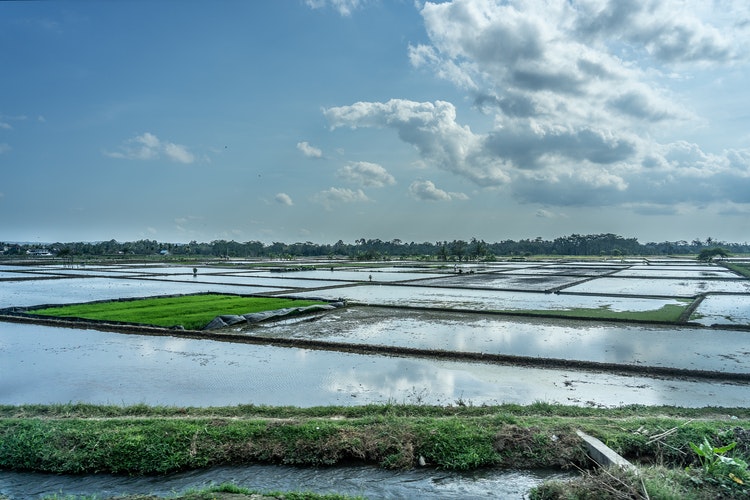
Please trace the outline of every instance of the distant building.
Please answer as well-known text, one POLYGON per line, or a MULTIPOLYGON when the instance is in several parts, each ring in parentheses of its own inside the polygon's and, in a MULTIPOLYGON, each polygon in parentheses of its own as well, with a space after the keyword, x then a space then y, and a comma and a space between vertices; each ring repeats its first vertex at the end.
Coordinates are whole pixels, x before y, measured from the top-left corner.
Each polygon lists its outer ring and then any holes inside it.
POLYGON ((40 257, 52 256, 52 254, 49 250, 45 249, 31 249, 26 251, 29 256, 40 257))

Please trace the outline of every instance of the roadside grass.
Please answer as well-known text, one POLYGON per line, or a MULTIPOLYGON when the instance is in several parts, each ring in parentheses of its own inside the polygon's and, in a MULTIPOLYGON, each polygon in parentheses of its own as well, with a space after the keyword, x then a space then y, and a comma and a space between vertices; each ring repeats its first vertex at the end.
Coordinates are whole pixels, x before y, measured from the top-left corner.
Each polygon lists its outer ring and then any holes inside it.
POLYGON ((300 307, 326 303, 321 301, 214 294, 201 294, 172 297, 164 297, 79 304, 32 310, 28 312, 36 315, 145 324, 164 327, 172 327, 180 325, 187 329, 201 329, 218 315, 231 314, 245 314, 294 307, 300 307))
POLYGON ((685 305, 667 304, 656 310, 640 311, 613 311, 609 305, 605 305, 595 308, 552 309, 538 310, 516 310, 496 311, 504 313, 521 315, 561 317, 583 319, 620 320, 626 321, 649 322, 662 322, 673 323, 678 322, 682 314, 689 306, 692 300, 680 299, 685 305))

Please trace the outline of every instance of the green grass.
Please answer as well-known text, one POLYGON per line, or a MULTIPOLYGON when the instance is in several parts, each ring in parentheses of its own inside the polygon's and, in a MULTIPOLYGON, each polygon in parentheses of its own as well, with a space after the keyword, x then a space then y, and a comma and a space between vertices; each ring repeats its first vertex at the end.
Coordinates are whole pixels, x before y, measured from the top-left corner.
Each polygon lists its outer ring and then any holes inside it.
POLYGON ((688 442, 702 442, 705 437, 718 446, 737 440, 737 429, 750 429, 750 408, 710 408, 700 409, 634 406, 605 410, 538 403, 533 405, 472 406, 368 405, 363 407, 273 408, 248 405, 222 408, 134 407, 79 405, 28 406, 0 406, 0 469, 71 473, 112 472, 126 474, 159 474, 179 470, 230 464, 267 463, 307 466, 343 464, 354 460, 390 468, 416 467, 420 456, 433 466, 457 471, 491 466, 536 468, 586 462, 575 428, 597 437, 628 459, 685 466, 692 453, 688 442), (667 431, 663 438, 653 440, 667 431))
POLYGON ((300 307, 325 303, 320 301, 279 298, 250 297, 230 295, 209 294, 167 297, 71 305, 33 310, 33 314, 47 316, 74 318, 144 324, 166 327, 181 325, 187 329, 201 329, 216 316, 230 314, 245 314, 294 307, 300 307))
POLYGON ((750 278, 750 264, 742 263, 743 264, 737 263, 723 262, 722 264, 729 269, 745 277, 750 278))
MULTIPOLYGON (((580 482, 547 485, 534 491, 531 498, 641 498, 635 492, 647 490, 651 498, 740 498, 750 494, 746 486, 705 474, 689 444, 707 440, 717 447, 739 442, 731 451, 735 458, 746 460, 750 453, 750 408, 690 408, 631 406, 609 409, 573 407, 549 404, 484 406, 368 405, 361 407, 323 407, 309 408, 252 406, 198 408, 134 406, 54 405, 0 406, 0 469, 63 473, 163 474, 174 471, 216 466, 261 463, 306 466, 344 465, 353 461, 399 469, 419 466, 421 460, 438 469, 469 470, 491 467, 531 468, 572 466, 591 468, 576 428, 596 437, 639 467, 642 476, 633 478, 589 471, 580 482), (606 496, 615 488, 632 496, 606 496)), ((205 497, 184 495, 176 498, 197 500, 205 497)))
POLYGON ((524 315, 565 317, 576 318, 610 320, 608 319, 648 322, 677 322, 682 314, 690 304, 690 300, 684 300, 684 305, 671 304, 667 304, 656 310, 638 311, 614 311, 607 305, 595 308, 552 309, 544 310, 519 310, 497 311, 500 312, 524 315))

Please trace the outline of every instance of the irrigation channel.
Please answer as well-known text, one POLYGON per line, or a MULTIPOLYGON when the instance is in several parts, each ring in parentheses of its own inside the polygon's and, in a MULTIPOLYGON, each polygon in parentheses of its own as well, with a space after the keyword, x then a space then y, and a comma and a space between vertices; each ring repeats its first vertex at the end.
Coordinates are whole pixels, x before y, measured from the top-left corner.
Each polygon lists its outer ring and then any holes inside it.
POLYGON ((506 471, 486 470, 465 473, 424 469, 397 472, 363 466, 320 468, 298 468, 256 465, 248 467, 223 467, 152 477, 130 477, 109 475, 81 476, 0 472, 0 493, 14 499, 34 499, 63 492, 67 495, 94 495, 98 498, 107 498, 131 494, 142 494, 168 496, 191 489, 201 489, 226 482, 261 491, 304 491, 322 494, 333 493, 382 499, 405 499, 422 498, 445 499, 488 499, 492 498, 521 499, 533 487, 548 479, 562 479, 572 477, 571 473, 547 470, 510 470, 506 471))
MULTIPOLYGON (((750 400, 750 281, 718 265, 671 259, 658 261, 502 262, 471 266, 327 262, 285 263, 225 262, 191 266, 129 264, 86 266, 37 263, 33 265, 0 264, 0 308, 6 312, 32 306, 210 292, 347 300, 349 306, 329 312, 257 325, 234 326, 207 334, 140 328, 110 328, 100 325, 39 323, 6 316, 0 322, 0 404, 42 404, 79 402, 130 405, 219 406, 240 404, 309 406, 396 403, 448 405, 550 402, 603 407, 637 404, 652 405, 742 407, 750 400), (674 324, 575 319, 524 315, 530 311, 560 313, 578 310, 647 314, 673 306, 685 310, 674 324)), ((519 483, 524 491, 541 478, 533 473, 489 473, 483 476, 420 471, 395 474, 374 469, 289 470, 253 467, 251 475, 278 489, 299 489, 294 481, 356 485, 339 491, 385 498, 411 497, 409 488, 435 488, 433 497, 483 498, 519 483), (382 489, 369 493, 362 484, 382 489)), ((68 478, 71 482, 55 486, 66 478, 0 473, 0 495, 38 482, 69 493, 104 487, 97 480, 134 492, 138 483, 151 492, 193 487, 224 474, 231 478, 244 473, 234 469, 211 470, 205 478, 197 472, 159 478, 68 478)))

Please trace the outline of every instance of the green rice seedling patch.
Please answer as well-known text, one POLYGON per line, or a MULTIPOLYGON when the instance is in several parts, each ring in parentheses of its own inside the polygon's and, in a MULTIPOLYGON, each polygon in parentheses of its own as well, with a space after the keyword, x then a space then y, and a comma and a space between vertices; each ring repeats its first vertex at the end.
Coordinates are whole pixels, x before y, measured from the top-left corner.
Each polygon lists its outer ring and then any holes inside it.
POLYGON ((201 329, 218 315, 255 313, 286 308, 301 307, 326 303, 321 301, 278 298, 255 297, 215 294, 204 294, 173 297, 166 297, 82 304, 46 308, 31 311, 37 315, 143 324, 167 327, 181 325, 188 329, 201 329))
POLYGON ((566 317, 584 319, 619 320, 628 321, 651 322, 663 322, 674 323, 679 321, 680 317, 690 304, 691 301, 681 301, 683 304, 665 304, 659 309, 640 311, 624 311, 612 310, 609 305, 605 305, 595 308, 548 309, 546 310, 526 310, 520 311, 516 310, 502 311, 498 312, 517 314, 526 314, 536 316, 545 316, 566 317))

